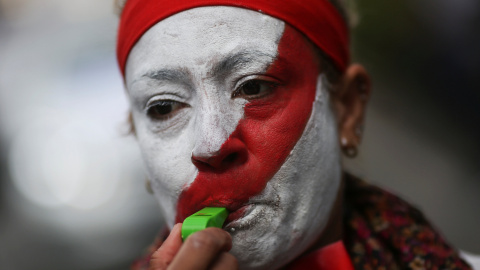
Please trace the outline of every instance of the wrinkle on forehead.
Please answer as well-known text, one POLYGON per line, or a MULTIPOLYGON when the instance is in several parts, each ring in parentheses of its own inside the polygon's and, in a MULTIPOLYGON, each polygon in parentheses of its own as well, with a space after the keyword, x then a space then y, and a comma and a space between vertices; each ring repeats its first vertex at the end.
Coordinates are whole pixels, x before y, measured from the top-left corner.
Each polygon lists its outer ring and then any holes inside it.
MULTIPOLYGON (((238 71, 251 69, 252 66, 263 66, 262 70, 267 68, 272 63, 276 60, 283 61, 285 59, 278 59, 277 55, 271 54, 256 50, 245 50, 225 56, 219 63, 212 60, 210 61, 212 66, 207 73, 207 77, 219 81, 223 79, 227 76, 238 71)), ((187 87, 192 87, 194 78, 188 67, 180 67, 173 69, 167 68, 148 71, 139 78, 132 81, 129 86, 131 88, 136 83, 143 79, 150 79, 155 81, 160 84, 163 83, 168 83, 181 84, 187 87)))
POLYGON ((174 69, 181 67, 204 69, 215 62, 219 62, 228 55, 242 51, 255 51, 273 55, 277 55, 277 45, 282 36, 285 26, 284 22, 274 18, 254 11, 232 7, 216 6, 214 7, 204 7, 188 10, 174 15, 158 23, 146 32, 132 50, 128 58, 126 70, 127 82, 131 82, 149 71, 152 66, 157 66, 157 69, 165 68, 174 69))

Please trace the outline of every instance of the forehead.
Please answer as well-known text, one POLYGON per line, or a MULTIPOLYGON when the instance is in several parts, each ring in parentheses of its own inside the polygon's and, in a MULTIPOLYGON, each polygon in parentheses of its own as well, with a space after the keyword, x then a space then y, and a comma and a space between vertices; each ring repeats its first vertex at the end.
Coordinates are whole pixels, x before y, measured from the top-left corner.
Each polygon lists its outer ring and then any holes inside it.
POLYGON ((254 11, 233 7, 205 7, 188 10, 174 15, 158 23, 146 32, 132 50, 128 58, 126 70, 127 82, 157 68, 188 68, 194 66, 198 68, 206 68, 214 62, 233 54, 251 51, 272 55, 276 55, 279 40, 282 36, 285 26, 284 22, 266 15, 254 11))

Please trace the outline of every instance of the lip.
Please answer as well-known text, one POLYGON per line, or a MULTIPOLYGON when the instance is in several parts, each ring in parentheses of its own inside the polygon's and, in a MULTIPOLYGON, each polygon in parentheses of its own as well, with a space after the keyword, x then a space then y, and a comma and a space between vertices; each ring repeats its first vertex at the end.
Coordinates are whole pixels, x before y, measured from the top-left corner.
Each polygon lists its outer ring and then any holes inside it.
POLYGON ((229 214, 224 224, 226 224, 236 220, 242 218, 244 214, 248 208, 251 204, 247 204, 229 203, 213 203, 215 204, 207 203, 200 203, 190 209, 185 217, 183 217, 181 222, 186 218, 207 207, 222 207, 227 209, 229 213, 229 214))
POLYGON ((265 213, 271 204, 263 204, 251 203, 238 210, 242 214, 232 213, 232 217, 229 216, 230 221, 225 223, 223 227, 224 230, 229 231, 229 233, 234 233, 239 231, 248 230, 255 226, 259 222, 261 222, 259 218, 260 216, 265 215, 265 213))
POLYGON ((206 207, 222 207, 226 208, 229 212, 229 214, 226 219, 223 225, 223 229, 227 230, 233 227, 236 227, 236 224, 243 218, 250 214, 254 208, 255 204, 249 203, 245 205, 236 206, 230 205, 223 205, 219 204, 211 205, 201 205, 198 210, 193 211, 193 213, 195 213, 206 207))
POLYGON ((223 229, 228 230, 236 228, 242 228, 246 227, 244 223, 247 222, 250 224, 254 224, 258 210, 265 207, 261 206, 269 206, 275 205, 274 201, 266 198, 263 195, 262 198, 252 198, 249 202, 245 203, 236 202, 232 200, 223 203, 218 201, 214 203, 205 202, 197 204, 189 209, 186 216, 178 222, 182 222, 185 218, 207 207, 222 207, 227 209, 229 213, 222 227, 223 229))
POLYGON ((229 224, 238 220, 243 217, 249 213, 252 205, 245 205, 230 213, 225 221, 223 228, 224 226, 224 228, 228 226, 229 224))

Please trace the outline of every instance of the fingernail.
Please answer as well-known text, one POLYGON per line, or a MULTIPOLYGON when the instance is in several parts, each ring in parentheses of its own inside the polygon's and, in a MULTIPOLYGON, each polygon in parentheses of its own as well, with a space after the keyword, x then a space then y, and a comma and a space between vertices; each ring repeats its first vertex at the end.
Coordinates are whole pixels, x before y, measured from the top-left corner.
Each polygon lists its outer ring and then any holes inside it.
POLYGON ((172 233, 174 230, 178 230, 181 229, 182 223, 177 223, 177 225, 176 223, 172 229, 172 233))

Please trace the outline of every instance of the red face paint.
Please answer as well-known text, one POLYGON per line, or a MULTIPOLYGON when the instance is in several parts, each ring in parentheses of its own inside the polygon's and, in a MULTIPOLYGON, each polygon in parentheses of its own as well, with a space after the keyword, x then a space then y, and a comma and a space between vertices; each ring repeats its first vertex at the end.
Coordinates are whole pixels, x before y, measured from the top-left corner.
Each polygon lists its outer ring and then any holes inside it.
POLYGON ((266 75, 277 78, 282 82, 272 93, 262 98, 251 100, 245 107, 245 117, 239 123, 236 129, 222 146, 218 154, 212 157, 205 163, 194 161, 199 171, 193 183, 181 193, 178 201, 176 222, 181 222, 190 215, 208 206, 218 206, 225 207, 234 213, 230 215, 229 220, 240 218, 250 198, 262 192, 268 182, 280 168, 301 136, 310 117, 316 93, 317 79, 319 72, 319 67, 312 45, 299 33, 287 25, 278 46, 279 54, 278 58, 267 70, 266 75), (214 167, 206 164, 214 164, 214 167))

